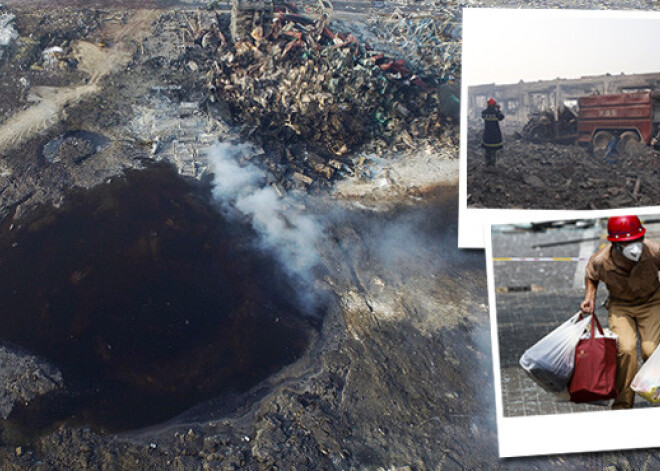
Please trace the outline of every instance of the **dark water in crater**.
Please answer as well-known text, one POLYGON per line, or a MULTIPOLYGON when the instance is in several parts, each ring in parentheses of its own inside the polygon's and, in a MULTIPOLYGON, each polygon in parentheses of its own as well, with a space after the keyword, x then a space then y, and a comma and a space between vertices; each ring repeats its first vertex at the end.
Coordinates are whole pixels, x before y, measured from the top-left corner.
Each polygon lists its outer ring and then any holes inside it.
POLYGON ((10 230, 8 220, 0 228, 0 338, 49 360, 62 371, 67 389, 16 408, 9 419, 12 426, 35 434, 63 421, 109 431, 128 430, 161 422, 208 398, 245 391, 298 357, 307 347, 313 322, 296 309, 294 292, 273 259, 255 251, 251 242, 254 235, 248 226, 225 220, 211 202, 210 187, 194 186, 178 177, 172 169, 162 166, 132 172, 90 192, 73 192, 65 207, 57 210, 44 208, 10 230))

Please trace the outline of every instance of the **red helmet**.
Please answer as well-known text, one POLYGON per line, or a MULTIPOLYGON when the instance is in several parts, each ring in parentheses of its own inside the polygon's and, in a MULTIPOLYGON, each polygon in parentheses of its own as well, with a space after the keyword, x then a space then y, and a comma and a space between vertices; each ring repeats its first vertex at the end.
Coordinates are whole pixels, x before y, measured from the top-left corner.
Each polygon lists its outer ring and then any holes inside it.
POLYGON ((497 103, 495 99, 491 97, 487 100, 487 105, 492 106, 496 105, 497 103))
POLYGON ((643 237, 646 231, 637 216, 619 216, 609 218, 608 223, 608 235, 607 240, 613 242, 627 242, 639 239, 643 237))

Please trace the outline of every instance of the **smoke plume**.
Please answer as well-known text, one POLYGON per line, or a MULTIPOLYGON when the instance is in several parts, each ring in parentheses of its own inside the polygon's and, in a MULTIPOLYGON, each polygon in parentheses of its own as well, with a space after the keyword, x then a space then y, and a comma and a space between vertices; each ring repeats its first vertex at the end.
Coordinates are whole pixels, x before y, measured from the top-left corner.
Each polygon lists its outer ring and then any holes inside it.
POLYGON ((218 143, 211 151, 208 159, 210 168, 214 175, 214 195, 230 218, 237 211, 248 218, 259 236, 259 246, 273 255, 294 280, 308 288, 313 279, 312 269, 319 263, 319 255, 316 246, 322 234, 320 223, 316 218, 301 211, 299 202, 289 195, 281 198, 271 186, 267 185, 267 176, 265 172, 249 162, 244 165, 238 164, 242 157, 254 155, 258 152, 251 146, 243 144, 237 145, 226 143, 218 143))

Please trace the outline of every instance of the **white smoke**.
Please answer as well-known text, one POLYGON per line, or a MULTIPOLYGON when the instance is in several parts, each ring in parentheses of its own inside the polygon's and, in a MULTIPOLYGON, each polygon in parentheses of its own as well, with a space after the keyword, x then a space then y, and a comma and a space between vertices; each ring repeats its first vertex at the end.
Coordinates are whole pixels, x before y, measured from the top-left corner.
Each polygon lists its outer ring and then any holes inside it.
POLYGON ((254 165, 248 162, 243 165, 239 163, 240 156, 253 156, 258 152, 252 146, 220 143, 214 146, 208 156, 210 170, 213 172, 214 195, 230 215, 233 208, 249 218, 260 239, 260 247, 273 254, 289 275, 299 282, 309 285, 313 278, 312 270, 320 261, 316 246, 322 235, 319 221, 309 214, 304 213, 299 204, 292 196, 280 198, 275 190, 266 184, 266 173, 254 165))
POLYGON ((247 190, 256 186, 264 177, 260 170, 251 164, 241 167, 236 160, 240 155, 247 155, 254 152, 253 147, 246 145, 234 145, 222 142, 215 145, 211 150, 208 157, 209 166, 214 175, 214 194, 224 203, 237 198, 243 190, 247 190))

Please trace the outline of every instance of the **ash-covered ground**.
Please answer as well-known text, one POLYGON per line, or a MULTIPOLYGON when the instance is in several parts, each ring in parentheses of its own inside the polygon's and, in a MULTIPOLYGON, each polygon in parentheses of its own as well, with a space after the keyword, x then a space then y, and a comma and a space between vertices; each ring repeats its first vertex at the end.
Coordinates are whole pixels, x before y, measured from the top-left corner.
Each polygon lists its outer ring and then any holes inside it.
MULTIPOLYGON (((1 408, 0 462, 3 469, 299 469, 519 469, 652 468, 657 460, 651 451, 498 461, 483 254, 456 250, 458 150, 456 115, 459 56, 401 57, 403 37, 381 36, 366 23, 367 5, 357 2, 334 7, 343 20, 324 24, 331 33, 286 11, 279 38, 263 36, 260 31, 242 45, 229 41, 227 10, 207 10, 204 2, 160 2, 140 3, 74 2, 68 3, 10 2, 1 10, 8 45, 3 47, 0 140, 0 212, 5 239, 23 250, 21 234, 67 236, 63 243, 80 243, 75 228, 55 229, 75 198, 97 202, 94 217, 120 209, 113 196, 93 196, 131 181, 129 176, 158 162, 172 165, 189 196, 143 198, 171 215, 152 214, 157 224, 138 231, 114 250, 129 261, 138 253, 153 267, 168 266, 171 250, 182 260, 186 252, 163 244, 182 231, 193 239, 204 233, 197 219, 186 222, 186 207, 210 216, 210 206, 225 219, 249 226, 250 236, 237 245, 241 252, 255 250, 279 266, 279 275, 297 294, 282 293, 306 315, 311 326, 304 351, 257 383, 201 398, 191 407, 148 425, 115 431, 81 413, 61 416, 35 407, 47 398, 77 391, 60 359, 37 353, 26 343, 4 341, 0 350, 1 408), (29 430, 16 422, 15 410, 45 425, 29 430), (347 119, 356 125, 355 135, 345 135, 347 119), (369 114, 355 106, 364 100, 369 114)), ((70 269, 52 290, 25 276, 25 284, 35 283, 36 318, 66 342, 66 333, 108 337, 85 320, 85 305, 97 310, 98 299, 76 301, 77 321, 67 333, 48 320, 59 292, 78 292, 105 268, 91 263, 70 269)), ((141 371, 145 363, 123 356, 111 342, 91 342, 91 350, 104 365, 118 355, 123 372, 144 389, 166 384, 167 371, 141 371)), ((171 313, 169 329, 161 325, 144 342, 159 342, 159 332, 185 332, 195 313, 171 308, 167 299, 130 287, 148 314, 171 313)), ((212 357, 190 355, 167 362, 207 385, 217 366, 212 357), (210 362, 212 366, 195 378, 195 367, 210 362)), ((463 3, 447 3, 435 10, 443 26, 438 33, 451 51, 458 51, 457 10, 463 3)), ((259 357, 246 339, 238 346, 216 345, 238 354, 235 361, 246 370, 243 356, 259 357)), ((121 292, 105 291, 100 284, 96 291, 121 306, 121 292)), ((260 296, 237 299, 238 305, 259 308, 260 296)), ((279 338, 258 331, 257 341, 278 345, 279 338)), ((280 323, 277 306, 268 305, 269 322, 280 323)), ((185 280, 186 265, 176 264, 175 279, 185 280)), ((212 283, 201 282, 205 297, 213 298, 212 283)), ((240 312, 224 312, 241 329, 240 312)), ((212 243, 202 241, 202 253, 214 253, 212 243)), ((203 344, 200 352, 213 352, 216 343, 203 344)), ((651 7, 622 1, 614 6, 651 7)), ((137 283, 151 283, 133 271, 137 283)), ((134 415, 130 407, 116 414, 134 415)), ((277 288, 265 285, 263 295, 277 288)), ((235 277, 245 275, 238 264, 235 277)))
POLYGON ((607 156, 590 153, 586 146, 531 142, 512 135, 504 137, 504 148, 497 153, 497 163, 493 168, 485 165, 484 150, 480 145, 480 138, 475 131, 468 142, 467 186, 468 206, 478 208, 559 209, 576 210, 652 206, 660 203, 660 189, 654 184, 660 172, 659 152, 650 147, 641 148, 633 155, 614 154, 607 156))

